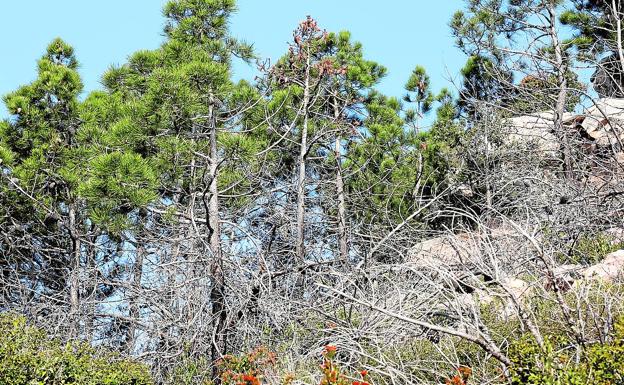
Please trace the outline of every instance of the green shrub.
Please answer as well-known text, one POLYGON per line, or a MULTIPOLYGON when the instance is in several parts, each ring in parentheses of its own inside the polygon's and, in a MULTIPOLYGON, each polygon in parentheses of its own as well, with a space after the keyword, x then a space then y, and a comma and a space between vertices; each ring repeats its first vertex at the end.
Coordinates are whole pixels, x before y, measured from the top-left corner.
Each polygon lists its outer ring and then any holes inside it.
POLYGON ((512 343, 510 349, 510 357, 513 363, 510 369, 512 377, 512 384, 517 385, 542 384, 547 385, 607 385, 624 384, 624 317, 615 326, 612 338, 609 342, 603 344, 597 343, 586 347, 580 354, 579 360, 576 356, 578 352, 569 348, 572 344, 562 336, 549 336, 546 340, 546 348, 543 352, 532 339, 527 336, 512 343))
POLYGON ((28 325, 24 317, 8 314, 0 314, 0 385, 149 385, 153 383, 146 366, 121 358, 115 354, 98 352, 85 343, 75 343, 61 344, 58 340, 49 339, 41 329, 28 325))
POLYGON ((611 236, 604 234, 598 234, 596 235, 583 235, 579 237, 569 255, 565 257, 560 257, 560 261, 563 263, 568 263, 588 265, 596 264, 604 259, 606 255, 618 250, 624 248, 624 244, 620 242, 615 242, 615 239, 611 236))

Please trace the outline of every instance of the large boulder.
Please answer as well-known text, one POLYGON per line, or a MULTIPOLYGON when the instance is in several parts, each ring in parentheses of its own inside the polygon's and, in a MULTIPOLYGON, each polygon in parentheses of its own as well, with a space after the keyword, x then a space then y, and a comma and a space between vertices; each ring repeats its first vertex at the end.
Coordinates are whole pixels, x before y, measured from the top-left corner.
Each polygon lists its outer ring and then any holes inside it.
POLYGON ((620 144, 624 139, 624 130, 621 129, 624 127, 624 99, 605 98, 598 100, 583 113, 580 128, 584 131, 585 135, 595 142, 598 147, 616 146, 621 152, 620 144))
POLYGON ((525 281, 518 278, 511 277, 506 279, 501 283, 505 290, 517 301, 521 300, 524 297, 530 292, 530 288, 529 283, 525 281))
MULTIPOLYGON (((603 98, 597 100, 581 114, 565 113, 562 118, 563 125, 569 134, 580 135, 579 140, 583 138, 598 148, 614 148, 618 151, 622 151, 621 145, 624 140, 624 99, 616 98, 603 98)), ((522 144, 535 146, 539 150, 546 155, 556 155, 560 148, 560 142, 555 131, 555 116, 553 111, 545 111, 532 114, 514 117, 506 120, 504 130, 507 135, 505 140, 506 144, 522 144)))
MULTIPOLYGON (((521 244, 526 244, 523 234, 519 233, 513 226, 505 224, 499 224, 489 228, 485 227, 471 231, 467 231, 455 233, 449 233, 422 241, 412 246, 407 255, 407 262, 425 267, 450 266, 477 264, 489 263, 487 255, 495 249, 502 250, 514 250, 521 244)), ((504 259, 502 255, 497 256, 504 259)))
POLYGON ((606 236, 611 246, 617 246, 623 243, 624 243, 624 228, 620 227, 613 227, 608 229, 603 232, 604 236, 606 236))
MULTIPOLYGON (((555 156, 559 150, 560 146, 559 142, 554 132, 554 112, 542 112, 529 115, 525 115, 511 118, 506 121, 506 135, 505 143, 510 145, 519 144, 535 146, 535 148, 546 155, 555 156)), ((563 120, 570 120, 573 116, 570 114, 566 114, 563 120)))
POLYGON ((619 250, 607 255, 603 261, 595 265, 589 267, 584 270, 583 274, 586 279, 598 279, 607 282, 612 282, 620 276, 624 270, 624 250, 619 250))
POLYGON ((433 267, 441 264, 448 265, 455 265, 467 262, 475 252, 477 246, 474 238, 476 234, 466 233, 456 235, 442 236, 426 240, 415 245, 409 250, 408 257, 409 262, 419 265, 433 267))

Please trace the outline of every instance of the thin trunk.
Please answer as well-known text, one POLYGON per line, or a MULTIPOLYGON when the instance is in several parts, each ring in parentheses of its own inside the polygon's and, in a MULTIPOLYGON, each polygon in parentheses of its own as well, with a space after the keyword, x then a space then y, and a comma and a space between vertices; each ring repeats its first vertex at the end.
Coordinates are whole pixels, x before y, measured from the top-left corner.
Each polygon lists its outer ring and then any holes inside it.
POLYGON ((563 52, 559 38, 557 33, 556 24, 557 17, 555 7, 552 3, 548 7, 550 27, 550 35, 554 50, 557 79, 558 92, 554 115, 554 123, 556 132, 562 143, 563 150, 564 174, 569 181, 573 178, 573 164, 569 136, 565 131, 563 123, 563 116, 565 111, 568 89, 566 74, 566 68, 563 56, 563 52))
MULTIPOLYGON (((342 172, 342 165, 341 161, 342 151, 341 141, 339 133, 337 133, 335 139, 336 173, 337 212, 338 214, 338 243, 340 259, 344 264, 348 264, 348 241, 346 221, 346 208, 344 188, 344 182, 342 172)), ((337 122, 340 115, 340 110, 337 104, 336 98, 334 98, 334 117, 337 122)))
MULTIPOLYGON (((422 148, 417 149, 418 153, 418 168, 415 181, 414 188, 412 192, 412 196, 418 207, 422 205, 422 190, 421 186, 424 167, 423 161, 422 148)), ((419 123, 419 117, 422 115, 420 111, 422 111, 421 103, 419 101, 418 106, 418 115, 416 119, 415 123, 413 127, 413 133, 415 137, 419 134, 420 130, 419 123)))
POLYGON ((622 29, 621 16, 619 10, 618 4, 616 4, 616 0, 612 0, 612 6, 613 16, 616 22, 616 36, 617 46, 616 48, 621 67, 620 68, 624 69, 624 53, 622 43, 622 29))
POLYGON ((305 82, 303 100, 303 111, 304 117, 303 126, 301 131, 300 148, 298 160, 298 165, 299 173, 297 183, 297 212, 296 261, 298 265, 305 261, 305 208, 306 186, 306 162, 308 147, 307 141, 309 120, 310 78, 310 59, 308 54, 306 66, 305 82))
POLYGON ((90 284, 86 314, 85 334, 88 341, 93 341, 95 330, 94 332, 96 309, 97 299, 98 279, 99 281, 98 271, 96 268, 96 258, 98 249, 97 245, 98 233, 96 227, 91 223, 89 242, 90 245, 86 247, 85 255, 87 256, 87 267, 89 274, 89 280, 90 284))
POLYGON ((485 165, 486 163, 485 172, 485 186, 486 208, 488 213, 492 213, 493 209, 492 191, 490 170, 491 170, 493 166, 490 161, 490 151, 491 147, 489 135, 489 124, 485 124, 485 138, 484 136, 485 143, 485 165))
POLYGON ((221 245, 221 234, 219 212, 218 177, 218 170, 217 129, 212 105, 209 110, 210 122, 210 134, 209 189, 209 195, 208 216, 207 221, 210 238, 210 249, 212 256, 210 271, 212 282, 212 286, 210 296, 212 308, 213 336, 211 347, 213 380, 218 381, 218 368, 214 363, 225 354, 227 349, 226 320, 227 316, 225 302, 225 284, 223 260, 221 245))
POLYGON ((418 168, 414 188, 412 192, 413 199, 417 202, 417 206, 420 207, 422 204, 422 188, 421 186, 424 167, 423 160, 422 149, 418 149, 418 168))
POLYGON ((80 256, 81 244, 77 229, 76 216, 76 209, 75 204, 69 204, 69 230, 71 241, 71 255, 73 266, 71 273, 70 292, 70 319, 71 327, 70 334, 73 338, 77 336, 80 328, 79 312, 80 302, 79 304, 80 278, 80 265, 81 267, 80 256))
POLYGON ((126 333, 126 350, 131 354, 134 348, 136 337, 136 325, 140 318, 140 308, 138 299, 140 298, 144 256, 145 252, 144 246, 140 243, 136 244, 135 259, 133 269, 132 286, 130 292, 130 299, 129 297, 130 307, 129 312, 130 324, 126 333))

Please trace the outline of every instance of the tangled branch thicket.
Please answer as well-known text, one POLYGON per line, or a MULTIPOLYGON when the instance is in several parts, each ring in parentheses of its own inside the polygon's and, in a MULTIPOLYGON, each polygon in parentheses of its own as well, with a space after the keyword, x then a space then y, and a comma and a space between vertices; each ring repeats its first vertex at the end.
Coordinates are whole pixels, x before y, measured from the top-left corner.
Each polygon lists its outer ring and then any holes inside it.
POLYGON ((164 7, 166 40, 158 49, 138 52, 103 75, 104 88, 79 101, 82 86, 73 49, 57 38, 38 63, 38 79, 3 98, 11 116, 0 123, 0 292, 1 328, 24 339, 0 339, 0 373, 10 384, 62 383, 100 376, 110 383, 207 384, 364 384, 621 383, 624 379, 622 318, 624 298, 623 149, 624 104, 621 78, 624 66, 621 1, 604 2, 518 1, 469 1, 450 23, 457 45, 469 58, 453 91, 432 92, 425 69, 417 66, 407 81, 404 100, 383 95, 375 88, 387 71, 383 66, 364 57, 362 45, 352 41, 349 32, 327 33, 310 16, 297 26, 287 52, 273 66, 257 58, 249 45, 232 37, 227 23, 236 6, 233 0, 174 0, 164 7), (258 75, 252 82, 231 80, 231 64, 235 57, 257 65, 258 75), (119 367, 102 368, 99 350, 112 350, 135 361, 112 359, 119 367), (596 68, 591 84, 582 83, 582 67, 596 68), (562 37, 560 21, 579 33, 571 39, 562 37), (18 371, 14 352, 31 352, 18 371), (44 329, 47 336, 26 326, 25 320, 44 329))

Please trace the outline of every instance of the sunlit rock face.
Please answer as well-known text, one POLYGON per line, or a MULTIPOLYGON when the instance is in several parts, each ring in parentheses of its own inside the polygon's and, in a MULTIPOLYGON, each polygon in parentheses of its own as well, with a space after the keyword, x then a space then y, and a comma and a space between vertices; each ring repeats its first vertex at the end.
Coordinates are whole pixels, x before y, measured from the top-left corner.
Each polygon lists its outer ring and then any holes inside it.
POLYGON ((618 250, 606 256, 603 261, 584 270, 583 274, 586 279, 599 279, 608 282, 612 282, 618 278, 620 278, 624 270, 624 250, 618 250))

